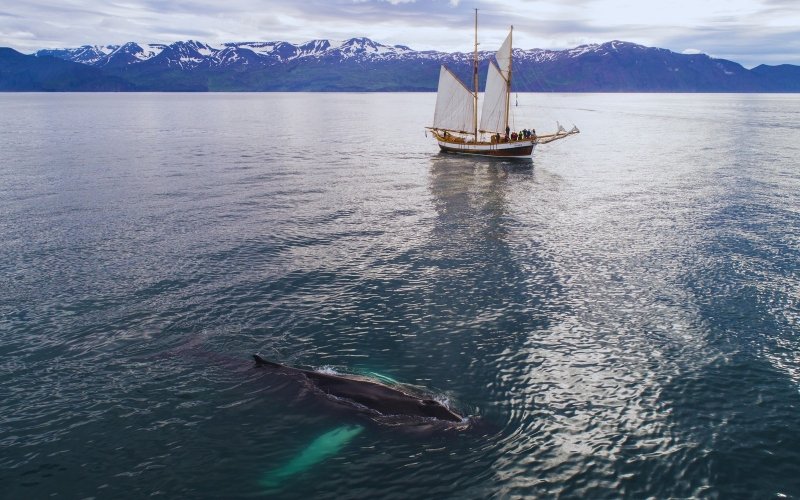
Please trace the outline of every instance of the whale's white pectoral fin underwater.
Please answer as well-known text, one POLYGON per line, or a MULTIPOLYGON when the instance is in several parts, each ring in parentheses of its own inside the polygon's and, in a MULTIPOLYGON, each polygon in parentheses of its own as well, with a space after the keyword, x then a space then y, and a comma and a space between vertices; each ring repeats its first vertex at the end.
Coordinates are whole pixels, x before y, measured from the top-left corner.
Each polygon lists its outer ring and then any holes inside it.
POLYGON ((264 475, 260 482, 261 486, 267 488, 277 488, 288 478, 309 469, 327 458, 336 454, 354 438, 365 429, 359 425, 351 426, 347 425, 337 428, 318 437, 297 455, 284 465, 271 471, 264 475))

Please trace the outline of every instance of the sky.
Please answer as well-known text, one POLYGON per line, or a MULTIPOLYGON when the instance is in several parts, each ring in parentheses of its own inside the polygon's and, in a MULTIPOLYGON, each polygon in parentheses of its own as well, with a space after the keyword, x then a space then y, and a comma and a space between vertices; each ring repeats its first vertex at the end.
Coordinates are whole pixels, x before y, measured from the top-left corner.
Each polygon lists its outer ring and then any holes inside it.
POLYGON ((344 39, 363 36, 388 45, 402 44, 417 50, 472 51, 473 9, 479 8, 479 37, 482 49, 495 50, 503 40, 509 25, 514 24, 514 46, 520 48, 566 49, 583 44, 621 40, 688 53, 703 53, 737 62, 749 68, 761 64, 800 64, 800 0, 490 0, 72 0, 1 0, 0 5, 0 44, 29 54, 39 49, 128 43, 128 41, 162 43, 193 39, 217 46, 222 42, 280 40, 299 43, 314 39, 344 39))

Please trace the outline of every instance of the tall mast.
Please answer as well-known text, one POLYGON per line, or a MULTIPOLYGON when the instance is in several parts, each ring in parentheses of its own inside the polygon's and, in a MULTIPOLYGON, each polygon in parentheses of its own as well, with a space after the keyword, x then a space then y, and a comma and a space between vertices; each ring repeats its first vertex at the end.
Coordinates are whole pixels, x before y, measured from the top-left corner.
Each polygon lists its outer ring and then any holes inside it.
POLYGON ((476 7, 475 12, 475 23, 474 46, 473 76, 474 92, 473 94, 474 98, 474 125, 475 123, 474 131, 475 141, 479 140, 478 139, 478 65, 478 43, 477 39, 478 19, 478 10, 476 7))
POLYGON ((505 128, 508 129, 509 124, 510 104, 511 82, 512 73, 513 45, 513 24, 510 29, 509 40, 509 63, 507 83, 506 96, 505 128))

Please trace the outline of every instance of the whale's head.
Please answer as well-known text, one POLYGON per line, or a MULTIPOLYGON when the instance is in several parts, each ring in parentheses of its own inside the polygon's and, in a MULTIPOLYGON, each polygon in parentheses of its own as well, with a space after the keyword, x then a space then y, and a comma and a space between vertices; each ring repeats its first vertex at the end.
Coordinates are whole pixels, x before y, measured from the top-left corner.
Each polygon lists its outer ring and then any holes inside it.
POLYGON ((462 421, 462 417, 456 414, 440 403, 431 399, 425 399, 420 401, 420 410, 422 415, 429 417, 447 421, 460 422, 462 421))

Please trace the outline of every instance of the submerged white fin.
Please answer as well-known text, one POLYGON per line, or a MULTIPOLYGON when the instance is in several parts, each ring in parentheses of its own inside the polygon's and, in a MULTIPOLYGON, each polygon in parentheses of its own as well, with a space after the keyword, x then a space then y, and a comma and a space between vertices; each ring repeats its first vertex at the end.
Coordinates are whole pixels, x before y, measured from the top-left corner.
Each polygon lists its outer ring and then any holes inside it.
POLYGON ((361 425, 348 426, 339 427, 318 437, 297 455, 284 465, 269 472, 262 477, 260 485, 266 488, 273 489, 279 487, 282 482, 295 475, 309 469, 318 463, 339 452, 343 447, 364 430, 361 425))

